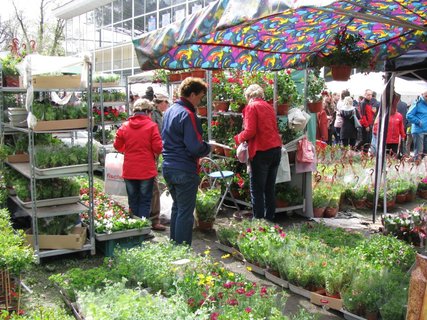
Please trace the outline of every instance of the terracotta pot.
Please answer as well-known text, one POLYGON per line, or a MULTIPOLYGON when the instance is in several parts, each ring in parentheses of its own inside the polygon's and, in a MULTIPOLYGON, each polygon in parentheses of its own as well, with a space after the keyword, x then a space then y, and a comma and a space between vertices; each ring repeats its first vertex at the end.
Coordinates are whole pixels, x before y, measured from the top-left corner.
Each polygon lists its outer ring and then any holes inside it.
POLYGON ((192 73, 190 72, 182 72, 181 75, 181 80, 183 80, 187 78, 192 76, 192 73))
POLYGON ((172 73, 168 74, 168 81, 171 82, 177 82, 181 80, 181 74, 177 73, 172 73))
POLYGON ((220 146, 214 145, 213 148, 213 152, 218 155, 224 155, 224 148, 220 146))
POLYGON ((229 102, 227 101, 214 101, 213 103, 214 109, 215 111, 224 112, 228 111, 229 106, 229 102))
POLYGON ((196 69, 192 71, 191 74, 192 77, 203 78, 205 78, 206 73, 205 70, 201 69, 196 69))
POLYGON ((374 311, 376 312, 366 312, 365 316, 367 320, 377 320, 378 318, 378 312, 374 311))
POLYGON ((419 192, 418 192, 420 197, 424 199, 427 199, 427 190, 419 190, 419 192))
POLYGON ((338 207, 326 207, 325 211, 324 212, 324 217, 327 218, 332 218, 336 216, 338 212, 338 207))
POLYGON ((232 149, 228 148, 223 148, 224 155, 227 157, 231 157, 230 158, 232 157, 232 149))
POLYGON ((407 193, 402 193, 404 194, 397 194, 396 197, 396 203, 405 203, 406 201, 407 193))
POLYGON ((343 65, 334 65, 336 66, 331 66, 331 71, 333 80, 340 81, 345 81, 349 80, 351 74, 352 68, 351 66, 343 65))
POLYGON ((207 116, 207 107, 205 106, 200 106, 197 108, 197 112, 199 115, 204 117, 207 116))
POLYGON ((208 231, 213 229, 213 225, 214 223, 213 221, 211 222, 197 220, 197 228, 200 230, 204 231, 208 231))
POLYGON ((365 199, 359 199, 355 200, 352 200, 353 206, 357 209, 362 209, 366 208, 366 203, 365 199))
POLYGON ((416 198, 416 193, 410 192, 408 192, 406 196, 406 202, 411 202, 415 200, 416 198))
POLYGON ((318 101, 316 102, 307 102, 307 109, 312 113, 316 113, 321 112, 323 107, 322 102, 323 101, 318 101))
POLYGON ((319 218, 323 217, 325 209, 327 208, 324 207, 322 208, 313 208, 313 215, 315 218, 319 218))
POLYGON ((276 208, 282 208, 290 206, 288 205, 290 204, 286 201, 279 199, 276 198, 276 208))
POLYGON ((280 115, 287 115, 288 113, 289 108, 289 104, 285 104, 287 103, 283 104, 278 104, 277 107, 277 114, 280 115))
POLYGON ((17 75, 6 75, 5 77, 4 75, 4 80, 6 88, 7 87, 19 87, 19 76, 17 75))

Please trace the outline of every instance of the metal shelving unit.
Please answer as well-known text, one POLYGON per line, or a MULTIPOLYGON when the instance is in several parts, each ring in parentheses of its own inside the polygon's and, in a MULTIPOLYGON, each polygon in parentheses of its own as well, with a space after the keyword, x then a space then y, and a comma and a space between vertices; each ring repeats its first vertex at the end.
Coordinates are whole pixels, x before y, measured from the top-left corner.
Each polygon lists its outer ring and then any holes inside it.
MULTIPOLYGON (((10 167, 30 179, 31 205, 24 206, 22 202, 14 196, 9 197, 31 218, 31 222, 34 241, 34 250, 38 263, 42 257, 54 256, 82 251, 91 251, 91 254, 95 254, 94 220, 93 217, 93 193, 89 192, 89 204, 86 206, 79 202, 54 205, 46 205, 42 207, 37 207, 36 181, 42 179, 86 174, 88 176, 89 190, 93 190, 93 134, 92 130, 93 126, 92 107, 92 66, 90 62, 84 62, 87 67, 87 87, 83 88, 79 86, 72 87, 68 84, 62 84, 60 81, 55 83, 52 88, 40 87, 33 83, 34 91, 38 92, 69 91, 87 91, 87 101, 88 109, 87 113, 88 121, 87 125, 88 137, 88 164, 69 173, 55 172, 46 176, 38 174, 35 168, 35 153, 34 142, 35 134, 64 133, 72 133, 82 129, 52 130, 35 131, 31 128, 15 127, 9 123, 5 123, 3 117, 3 99, 0 99, 0 131, 2 143, 6 127, 11 132, 24 132, 28 134, 29 147, 28 145, 29 163, 5 163, 10 167), (89 237, 81 249, 64 249, 42 250, 39 247, 38 219, 79 213, 88 211, 90 219, 89 224, 89 237)), ((6 93, 26 93, 26 88, 14 88, 0 87, 1 94, 6 93)), ((29 112, 32 112, 32 103, 27 103, 29 112)), ((28 71, 28 79, 32 82, 32 76, 31 71, 28 71)))
MULTIPOLYGON (((117 107, 125 105, 126 114, 130 115, 128 82, 127 78, 125 78, 125 84, 123 85, 118 84, 114 83, 103 83, 102 80, 97 83, 94 83, 94 89, 97 89, 100 96, 100 102, 94 102, 93 106, 103 111, 105 107, 117 107), (125 101, 104 101, 104 96, 102 91, 106 89, 125 89, 126 97, 125 101)), ((118 122, 110 121, 106 121, 104 116, 104 112, 101 112, 101 117, 100 128, 102 135, 102 139, 101 143, 103 152, 102 153, 104 157, 109 151, 109 150, 113 149, 112 144, 108 144, 106 138, 106 126, 112 126, 121 125, 124 121, 116 121, 118 122)), ((98 167, 97 170, 102 170, 102 167, 98 167)))

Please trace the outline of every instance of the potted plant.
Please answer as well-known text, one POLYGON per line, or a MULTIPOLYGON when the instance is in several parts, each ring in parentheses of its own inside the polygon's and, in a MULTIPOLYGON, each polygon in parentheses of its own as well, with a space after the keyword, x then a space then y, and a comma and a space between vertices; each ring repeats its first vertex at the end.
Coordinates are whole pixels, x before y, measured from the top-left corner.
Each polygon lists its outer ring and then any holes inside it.
POLYGON ((215 220, 216 214, 216 209, 221 196, 221 191, 218 187, 205 190, 199 189, 196 199, 196 216, 197 224, 200 229, 212 229, 212 226, 215 220))
POLYGON ((16 67, 18 63, 22 61, 22 57, 18 55, 14 55, 10 52, 7 56, 2 59, 1 60, 3 76, 4 82, 5 80, 5 86, 10 87, 18 87, 19 85, 19 73, 17 68, 16 67))
POLYGON ((277 115, 287 115, 288 110, 290 106, 299 105, 301 102, 301 97, 298 92, 296 85, 292 77, 292 72, 290 69, 278 71, 277 76, 277 91, 278 95, 277 108, 277 115))
POLYGON ((368 69, 373 55, 368 50, 362 50, 358 45, 359 43, 364 41, 360 34, 352 34, 348 33, 346 28, 342 28, 334 37, 334 44, 331 50, 322 60, 322 64, 331 68, 332 76, 334 80, 343 81, 347 81, 351 75, 351 68, 368 69))
POLYGON ((427 199, 427 177, 425 177, 419 181, 417 190, 420 197, 424 199, 427 199))
POLYGON ((324 78, 320 76, 320 72, 319 68, 314 70, 310 70, 307 77, 307 92, 306 96, 307 100, 307 107, 309 111, 313 113, 320 112, 323 107, 322 94, 325 89, 325 82, 324 78))
POLYGON ((326 207, 328 206, 330 198, 327 189, 326 185, 322 183, 316 185, 313 189, 312 201, 313 203, 313 213, 314 217, 318 218, 323 217, 324 212, 326 207))

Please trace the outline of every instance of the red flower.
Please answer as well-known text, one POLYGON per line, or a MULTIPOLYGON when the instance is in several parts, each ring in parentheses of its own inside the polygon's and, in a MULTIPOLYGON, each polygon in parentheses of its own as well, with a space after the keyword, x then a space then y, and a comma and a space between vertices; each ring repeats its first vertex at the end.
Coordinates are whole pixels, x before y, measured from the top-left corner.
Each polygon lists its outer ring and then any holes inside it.
POLYGON ((255 290, 251 289, 253 290, 248 291, 245 295, 248 297, 250 297, 255 294, 255 290))
POLYGON ((234 306, 239 304, 237 300, 238 299, 228 299, 227 302, 227 304, 234 306))
POLYGON ((220 81, 217 77, 213 77, 212 80, 213 83, 220 83, 220 81))
POLYGON ((217 312, 215 312, 211 314, 210 319, 213 320, 217 320, 219 316, 219 313, 217 312))
POLYGON ((261 297, 265 295, 267 295, 267 291, 266 287, 262 287, 261 290, 260 294, 261 296, 261 297))
POLYGON ((249 313, 253 310, 249 307, 247 307, 246 309, 245 307, 245 312, 249 313))
POLYGON ((245 293, 245 289, 243 288, 238 288, 236 291, 236 293, 240 294, 244 294, 245 293))

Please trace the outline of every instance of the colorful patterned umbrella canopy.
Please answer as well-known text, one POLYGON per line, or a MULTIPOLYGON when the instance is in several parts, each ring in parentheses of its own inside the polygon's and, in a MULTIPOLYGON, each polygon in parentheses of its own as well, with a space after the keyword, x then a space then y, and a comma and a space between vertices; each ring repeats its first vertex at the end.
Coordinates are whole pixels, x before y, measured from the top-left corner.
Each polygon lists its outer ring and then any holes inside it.
POLYGON ((158 68, 173 69, 196 68, 238 68, 244 70, 273 70, 287 68, 303 68, 307 65, 315 65, 318 58, 328 54, 334 47, 334 36, 345 27, 347 34, 359 34, 365 39, 357 44, 363 50, 370 50, 377 65, 382 65, 381 61, 398 56, 411 49, 427 49, 427 0, 343 0, 337 1, 315 0, 219 0, 183 20, 145 34, 141 38, 133 40, 141 70, 150 70, 158 68))

